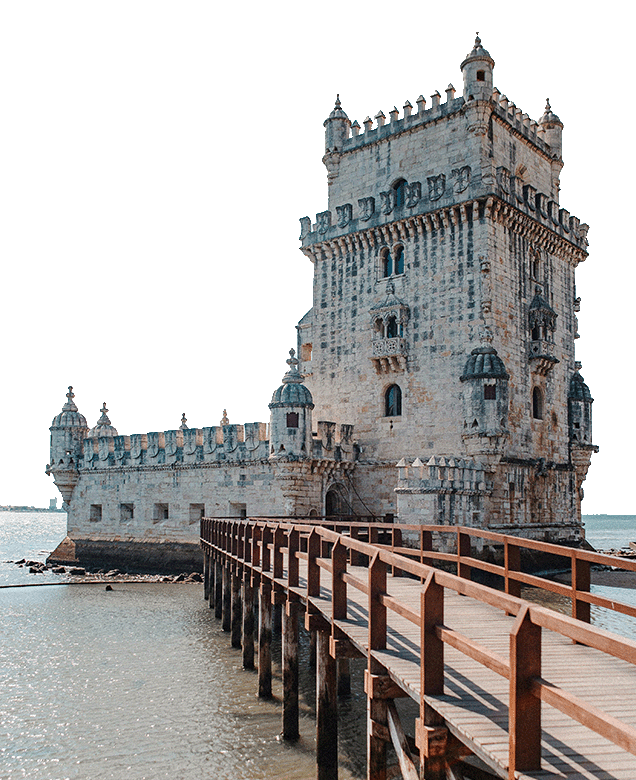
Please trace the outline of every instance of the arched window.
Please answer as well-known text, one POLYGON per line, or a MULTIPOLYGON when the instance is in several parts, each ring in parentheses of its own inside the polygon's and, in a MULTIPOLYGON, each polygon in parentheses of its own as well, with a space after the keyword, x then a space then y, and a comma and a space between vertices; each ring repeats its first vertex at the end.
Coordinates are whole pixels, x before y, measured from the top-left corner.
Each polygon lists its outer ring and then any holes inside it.
POLYGON ((531 279, 538 282, 540 279, 541 264, 539 254, 533 253, 530 258, 530 271, 531 279))
POLYGON ((395 316, 391 316, 387 322, 386 331, 386 338, 394 338, 398 336, 398 325, 395 316))
POLYGON ((395 264, 394 262, 395 269, 395 274, 399 275, 404 273, 404 249, 401 245, 395 248, 395 264))
POLYGON ((385 393, 385 417, 391 417, 400 416, 402 413, 402 395, 400 387, 394 384, 388 387, 385 393))
POLYGON ((380 339, 385 337, 385 329, 383 320, 381 318, 377 318, 374 323, 374 329, 380 339))
POLYGON ((543 419, 543 395, 541 389, 535 386, 532 393, 532 415, 534 419, 543 419))
POLYGON ((393 273, 393 260, 390 252, 388 248, 382 250, 381 260, 382 276, 386 278, 386 277, 390 277, 393 273))
POLYGON ((405 198, 405 188, 406 182, 403 178, 394 183, 392 188, 395 192, 395 206, 398 210, 404 206, 405 198))

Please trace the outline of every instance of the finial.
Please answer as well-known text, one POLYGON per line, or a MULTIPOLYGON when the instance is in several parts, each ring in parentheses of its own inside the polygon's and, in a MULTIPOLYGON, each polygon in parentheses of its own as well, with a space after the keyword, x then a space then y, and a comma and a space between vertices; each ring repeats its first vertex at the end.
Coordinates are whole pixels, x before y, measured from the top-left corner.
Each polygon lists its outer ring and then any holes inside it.
POLYGON ((480 44, 481 46, 481 40, 479 36, 479 32, 477 30, 476 34, 475 43, 475 47, 478 47, 480 44))
POLYGON ((336 98, 335 105, 335 109, 337 109, 341 108, 341 102, 339 97, 339 93, 338 93, 336 98))
POLYGON ((66 395, 67 400, 63 407, 63 411, 78 411, 77 407, 73 400, 75 396, 74 395, 72 386, 68 386, 68 391, 69 391, 66 395))
POLYGON ((551 107, 550 103, 549 98, 546 98, 546 103, 545 112, 547 113, 551 112, 551 107))
POLYGON ((290 358, 286 362, 290 367, 291 370, 295 370, 299 363, 298 359, 295 356, 295 351, 292 347, 289 351, 290 358))
POLYGON ((184 412, 182 415, 181 421, 180 430, 188 430, 187 421, 187 419, 184 412))
POLYGON ((106 402, 103 403, 101 410, 101 415, 97 423, 97 426, 107 425, 110 426, 111 422, 107 415, 108 411, 109 411, 106 406, 106 402))
POLYGON ((72 386, 68 386, 68 391, 69 391, 66 395, 66 396, 69 400, 70 403, 72 400, 75 396, 73 392, 73 388, 72 386))
POLYGON ((227 411, 225 408, 223 411, 223 415, 221 420, 220 422, 220 426, 229 425, 229 419, 227 415, 227 411))

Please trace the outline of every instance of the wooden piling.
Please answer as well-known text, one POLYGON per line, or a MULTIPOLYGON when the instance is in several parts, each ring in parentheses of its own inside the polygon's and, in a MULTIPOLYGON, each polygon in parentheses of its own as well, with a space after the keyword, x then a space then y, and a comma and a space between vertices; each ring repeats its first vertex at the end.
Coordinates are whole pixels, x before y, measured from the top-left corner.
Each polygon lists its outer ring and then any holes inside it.
POLYGON ((229 632, 231 628, 231 577, 228 565, 224 565, 222 571, 222 627, 223 631, 229 632))
POLYGON ((223 583, 223 566, 219 559, 215 564, 215 587, 214 600, 215 618, 220 620, 222 617, 222 605, 223 583))
POLYGON ((337 691, 339 697, 345 697, 351 695, 350 659, 345 657, 341 657, 337 659, 337 673, 338 677, 337 682, 337 691))
POLYGON ((267 581, 261 583, 259 594, 259 634, 258 657, 258 697, 263 698, 272 698, 272 677, 271 654, 272 628, 271 584, 267 581))
POLYGON ((329 651, 329 642, 330 636, 327 631, 317 631, 316 715, 317 721, 316 753, 317 769, 317 780, 337 780, 338 775, 337 716, 336 674, 336 663, 329 651))
POLYGON ((252 587, 250 574, 246 573, 244 578, 243 587, 243 626, 242 637, 243 667, 246 669, 254 669, 254 591, 252 587))
POLYGON ((231 589, 231 644, 233 648, 241 648, 242 614, 241 591, 241 578, 237 572, 232 574, 231 589))
POLYGON ((293 601, 287 601, 282 612, 282 656, 283 690, 282 725, 282 739, 293 741, 299 738, 299 696, 298 649, 299 643, 298 614, 298 604, 293 601))

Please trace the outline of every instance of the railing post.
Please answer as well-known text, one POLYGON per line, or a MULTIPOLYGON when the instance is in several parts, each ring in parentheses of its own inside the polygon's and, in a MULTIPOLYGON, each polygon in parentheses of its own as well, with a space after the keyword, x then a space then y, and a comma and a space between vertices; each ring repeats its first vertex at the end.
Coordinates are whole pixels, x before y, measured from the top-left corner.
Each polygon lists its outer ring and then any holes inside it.
POLYGON ((231 583, 232 590, 231 597, 231 646, 235 648, 241 648, 242 613, 241 592, 242 579, 240 571, 237 564, 235 571, 231 575, 232 582, 231 583))
POLYGON ((471 579, 471 565, 461 559, 470 557, 471 549, 471 539, 469 534, 463 533, 458 527, 457 534, 457 575, 465 579, 471 579))
POLYGON ((575 549, 572 552, 571 571, 572 599, 572 616, 589 624, 591 619, 591 606, 589 602, 583 601, 578 599, 578 591, 589 593, 591 580, 590 565, 589 561, 579 558, 575 549))
POLYGON ((425 701, 425 696, 442 695, 444 691, 444 644, 437 634, 436 627, 444 622, 444 589, 436 581, 434 572, 429 572, 420 595, 420 634, 421 650, 420 673, 420 716, 416 723, 416 740, 420 753, 421 774, 429 780, 443 780, 446 776, 446 748, 447 732, 443 725, 443 719, 425 701))
POLYGON ((342 620, 346 619, 347 611, 347 587, 342 575, 346 572, 347 553, 347 549, 339 539, 335 544, 332 550, 331 563, 332 561, 332 620, 342 620))
MULTIPOLYGON (((423 564, 425 559, 424 552, 431 552, 433 548, 432 539, 433 539, 432 532, 427 530, 422 530, 420 533, 420 563, 423 564)), ((426 578, 422 577, 420 582, 424 583, 425 579, 426 578)))
POLYGON ((283 548, 285 543, 286 537, 284 529, 279 526, 275 529, 274 536, 273 563, 273 577, 280 580, 283 576, 283 548))
POLYGON ((271 558, 269 544, 271 543, 273 535, 271 529, 268 525, 264 525, 262 528, 261 561, 262 572, 270 571, 270 564, 271 558))
POLYGON ((387 582, 387 567, 380 557, 380 553, 376 551, 369 564, 368 585, 369 583, 368 606, 369 653, 367 669, 367 749, 367 779, 372 780, 386 780, 387 743, 381 734, 387 730, 387 698, 376 698, 373 694, 374 689, 372 677, 379 674, 386 674, 386 669, 373 658, 372 651, 386 649, 387 611, 381 600, 382 595, 386 594, 387 582))
POLYGON ((288 538, 288 588, 297 588, 299 585, 299 560, 297 556, 300 546, 300 538, 299 531, 293 528, 289 531, 288 538))
POLYGON ((510 635, 510 682, 509 705, 509 779, 514 780, 516 772, 541 769, 541 701, 531 693, 532 678, 541 677, 541 627, 532 623, 528 606, 524 605, 518 614, 510 635))
MULTIPOLYGON (((350 550, 350 566, 356 566, 360 565, 360 556, 361 554, 352 548, 350 550)), ((357 526, 352 525, 350 528, 350 535, 351 539, 357 540, 359 537, 359 530, 357 526)))
POLYGON ((223 594, 222 599, 222 628, 224 632, 229 632, 231 628, 231 577, 229 565, 229 561, 225 560, 223 564, 222 585, 223 594))
POLYGON ((314 528, 309 535, 307 549, 308 557, 307 580, 307 593, 308 597, 319 596, 320 592, 320 570, 316 559, 320 557, 321 541, 318 531, 314 528))
MULTIPOLYGON (((403 546, 402 531, 399 527, 393 526, 392 531, 392 551, 394 552, 403 546)), ((403 573, 399 567, 393 566, 392 569, 392 576, 397 577, 401 577, 403 573)))
POLYGON ((210 552, 208 547, 205 544, 203 547, 203 573, 204 595, 204 600, 209 600, 210 586, 210 552))
POLYGON ((521 564, 520 547, 506 538, 504 541, 504 557, 505 579, 505 592, 511 596, 520 597, 521 593, 521 583, 509 576, 513 572, 519 572, 521 569, 521 564))

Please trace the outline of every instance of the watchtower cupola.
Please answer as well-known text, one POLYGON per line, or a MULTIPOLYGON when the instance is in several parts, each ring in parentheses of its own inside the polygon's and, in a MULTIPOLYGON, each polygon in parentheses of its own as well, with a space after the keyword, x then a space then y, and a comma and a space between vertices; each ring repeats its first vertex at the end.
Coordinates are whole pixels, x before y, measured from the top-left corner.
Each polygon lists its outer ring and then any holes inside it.
POLYGON ((464 86, 463 96, 467 103, 472 100, 490 100, 493 90, 493 71, 495 63, 488 51, 483 48, 478 32, 474 46, 462 63, 461 68, 463 74, 464 86))
POLYGON ((546 99, 546 105, 544 113, 539 122, 545 133, 544 137, 546 142, 550 147, 555 157, 560 160, 562 157, 562 138, 563 124, 557 115, 553 113, 549 100, 550 99, 546 99))
POLYGON ((282 380, 282 384, 274 393, 270 405, 270 459, 296 460, 309 457, 311 453, 313 399, 311 393, 304 384, 298 369, 298 360, 295 356, 295 350, 290 349, 290 358, 286 361, 290 368, 282 380))
POLYGON ((75 486, 79 478, 78 462, 82 455, 82 443, 88 431, 86 419, 79 411, 74 401, 73 387, 68 386, 67 401, 64 405, 62 411, 53 419, 50 429, 51 434, 50 445, 50 461, 46 470, 47 475, 53 474, 54 481, 61 493, 64 501, 63 508, 68 506, 75 486))
POLYGON ((347 115, 341 107, 341 102, 337 94, 334 108, 324 123, 325 131, 325 153, 337 151, 338 152, 342 151, 343 144, 348 138, 350 134, 351 123, 347 115))

